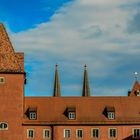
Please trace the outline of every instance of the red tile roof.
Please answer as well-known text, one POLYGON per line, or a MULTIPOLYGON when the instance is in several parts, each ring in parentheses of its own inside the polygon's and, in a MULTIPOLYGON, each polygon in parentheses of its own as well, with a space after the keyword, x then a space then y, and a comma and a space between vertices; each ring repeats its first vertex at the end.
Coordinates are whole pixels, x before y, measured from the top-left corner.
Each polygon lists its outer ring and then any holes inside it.
POLYGON ((24 123, 25 124, 135 124, 139 123, 140 125, 140 97, 135 96, 131 97, 127 97, 25 97, 25 112, 30 107, 36 107, 37 109, 37 120, 30 120, 26 117, 25 116, 24 123), (68 120, 64 113, 67 107, 71 107, 72 106, 76 108, 76 120, 68 120), (106 106, 110 106, 115 108, 115 120, 108 120, 104 114, 104 110, 106 106))
POLYGON ((0 24, 0 72, 24 72, 24 54, 22 53, 15 53, 15 52, 9 38, 7 33, 3 25, 4 24, 0 24))

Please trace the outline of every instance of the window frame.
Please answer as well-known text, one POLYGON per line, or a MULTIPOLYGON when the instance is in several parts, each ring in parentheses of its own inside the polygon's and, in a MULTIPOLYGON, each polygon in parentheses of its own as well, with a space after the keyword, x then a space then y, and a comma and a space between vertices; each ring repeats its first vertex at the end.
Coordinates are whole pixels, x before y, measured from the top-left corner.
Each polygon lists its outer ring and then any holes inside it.
POLYGON ((34 129, 27 129, 27 138, 33 139, 35 137, 35 133, 34 129), (30 137, 29 135, 29 131, 33 131, 33 137, 30 137))
POLYGON ((29 113, 29 119, 32 120, 37 120, 37 112, 36 111, 32 111, 30 112, 29 113), (32 113, 33 115, 34 113, 35 117, 33 117, 32 113))
POLYGON ((43 139, 50 139, 51 137, 50 129, 43 129, 43 139), (45 135, 45 131, 48 131, 49 133, 49 137, 46 137, 45 135))
POLYGON ((108 128, 108 138, 115 139, 113 138, 117 138, 117 133, 118 135, 117 131, 117 128, 112 128, 108 128), (113 129, 116 131, 115 137, 113 137, 109 134, 112 134, 109 132, 113 129))
POLYGON ((109 111, 111 112, 107 112, 107 118, 110 120, 114 120, 115 118, 115 112, 111 111, 113 112, 109 111))
POLYGON ((5 77, 0 76, 0 80, 0 84, 5 84, 5 77), (3 80, 2 82, 1 80, 2 78, 3 80))
POLYGON ((84 133, 83 129, 76 129, 76 138, 81 139, 85 136, 83 136, 84 134, 84 133), (78 135, 78 131, 82 131, 82 137, 79 137, 78 135))
POLYGON ((75 120, 76 118, 76 112, 68 112, 68 119, 71 120, 75 120))
POLYGON ((8 130, 8 125, 8 123, 4 122, 0 122, 0 126, 1 124, 6 124, 7 126, 6 128, 2 128, 0 127, 0 130, 4 131, 2 130, 8 130))
POLYGON ((100 128, 91 128, 91 138, 98 139, 100 138, 100 128), (93 130, 98 130, 98 137, 94 137, 93 134, 93 130))
POLYGON ((140 133, 140 128, 132 128, 132 138, 136 139, 140 138, 140 134, 139 137, 134 137, 134 131, 135 129, 139 129, 139 135, 140 133))
POLYGON ((71 138, 71 129, 64 129, 63 133, 63 137, 67 139, 70 138, 71 138), (69 131, 69 137, 66 137, 66 131, 69 131))

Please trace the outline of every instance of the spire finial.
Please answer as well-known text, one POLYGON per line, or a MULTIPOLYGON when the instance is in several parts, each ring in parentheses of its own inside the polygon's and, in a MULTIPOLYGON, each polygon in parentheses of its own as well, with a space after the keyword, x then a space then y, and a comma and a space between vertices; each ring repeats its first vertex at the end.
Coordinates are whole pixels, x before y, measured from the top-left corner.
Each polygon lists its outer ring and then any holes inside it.
POLYGON ((136 82, 138 77, 138 72, 135 72, 134 74, 135 76, 136 82))
POLYGON ((61 92, 59 79, 58 68, 58 64, 56 64, 55 76, 54 87, 54 91, 53 96, 61 96, 61 92))
POLYGON ((90 90, 88 80, 88 74, 87 69, 87 65, 85 64, 84 68, 85 66, 84 75, 83 88, 82 96, 90 96, 90 90))

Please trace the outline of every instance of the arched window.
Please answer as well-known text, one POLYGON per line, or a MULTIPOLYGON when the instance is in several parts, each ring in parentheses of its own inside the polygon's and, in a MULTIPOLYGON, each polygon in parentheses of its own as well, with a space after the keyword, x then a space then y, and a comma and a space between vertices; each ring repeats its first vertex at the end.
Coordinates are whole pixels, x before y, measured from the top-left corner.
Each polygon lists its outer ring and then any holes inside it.
POLYGON ((0 122, 0 130, 8 130, 8 124, 4 122, 0 122))

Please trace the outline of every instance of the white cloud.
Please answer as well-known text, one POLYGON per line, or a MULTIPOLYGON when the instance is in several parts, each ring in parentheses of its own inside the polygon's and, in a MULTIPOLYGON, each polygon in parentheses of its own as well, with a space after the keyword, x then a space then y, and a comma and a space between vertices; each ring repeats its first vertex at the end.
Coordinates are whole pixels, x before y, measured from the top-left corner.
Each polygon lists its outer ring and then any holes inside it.
MULTIPOLYGON (((108 94, 112 94, 112 90, 118 88, 118 87, 122 88, 122 85, 114 85, 103 82, 105 81, 116 80, 118 84, 125 80, 125 81, 130 80, 128 77, 130 72, 137 71, 140 67, 139 65, 135 66, 135 62, 139 57, 140 51, 139 46, 140 42, 139 40, 140 34, 128 34, 127 29, 128 23, 134 14, 135 12, 135 4, 139 1, 137 0, 77 0, 72 3, 68 4, 64 6, 52 17, 50 22, 43 23, 36 26, 36 28, 14 34, 12 34, 12 39, 17 49, 25 51, 29 58, 39 59, 44 62, 38 67, 37 65, 36 71, 37 75, 41 75, 44 80, 48 81, 44 76, 40 74, 42 69, 46 71, 46 75, 51 75, 47 71, 47 66, 50 62, 52 65, 57 62, 63 65, 66 71, 62 75, 66 81, 69 75, 74 76, 73 81, 77 81, 77 86, 81 81, 80 75, 79 71, 83 71, 79 68, 86 63, 89 65, 89 70, 91 78, 97 78, 98 80, 96 86, 98 87, 93 86, 93 79, 91 79, 91 83, 92 89, 96 91, 95 95, 97 95, 101 87, 97 84, 106 85, 105 90, 108 86, 108 94), (131 10, 126 8, 122 8, 123 6, 127 7, 128 4, 133 6, 131 10), (122 76, 117 79, 117 74, 122 73, 122 76), (123 73, 127 73, 128 75, 124 74, 123 78, 123 73), (109 77, 113 75, 113 78, 109 77)), ((65 85, 68 87, 64 94, 71 93, 73 85, 70 80, 67 84, 72 85, 72 86, 65 85)), ((29 77, 33 80, 38 80, 34 74, 29 77)), ((128 89, 129 82, 123 85, 123 92, 125 87, 128 89)), ((42 85, 35 90, 39 91, 42 85)), ((31 85, 35 87, 37 85, 31 85)), ((123 95, 126 93, 122 93, 123 95)))

